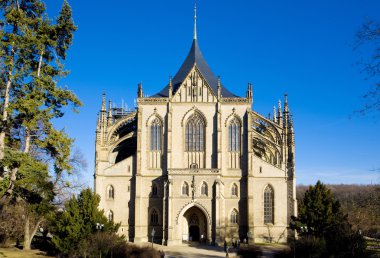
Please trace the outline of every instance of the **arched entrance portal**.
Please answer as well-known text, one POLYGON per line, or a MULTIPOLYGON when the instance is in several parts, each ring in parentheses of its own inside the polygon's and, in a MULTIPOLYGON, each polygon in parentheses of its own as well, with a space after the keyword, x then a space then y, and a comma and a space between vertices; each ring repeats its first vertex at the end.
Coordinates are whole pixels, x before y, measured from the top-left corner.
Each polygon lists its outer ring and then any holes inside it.
POLYGON ((191 241, 199 241, 200 239, 200 233, 199 226, 194 225, 190 225, 192 226, 189 226, 189 239, 191 239, 191 241))
POLYGON ((186 211, 183 216, 182 231, 182 240, 187 242, 206 242, 207 238, 207 220, 205 215, 202 210, 195 206, 193 206, 186 211))

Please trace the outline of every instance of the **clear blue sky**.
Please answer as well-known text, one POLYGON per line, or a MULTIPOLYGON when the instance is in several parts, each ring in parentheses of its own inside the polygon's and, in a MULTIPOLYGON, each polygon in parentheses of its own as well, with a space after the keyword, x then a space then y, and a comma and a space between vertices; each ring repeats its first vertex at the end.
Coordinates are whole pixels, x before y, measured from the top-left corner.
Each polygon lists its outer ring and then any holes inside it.
MULTIPOLYGON (((370 55, 366 51, 354 52, 355 33, 368 18, 380 20, 380 0, 336 0, 272 0, 264 1, 248 0, 222 1, 198 0, 198 39, 202 52, 214 73, 221 76, 223 84, 236 94, 244 96, 248 81, 254 84, 254 100, 253 109, 263 114, 271 112, 273 107, 286 91, 289 95, 290 107, 294 114, 296 139, 296 171, 299 184, 313 184, 319 179, 326 183, 354 183, 367 184, 380 182, 380 173, 370 170, 380 167, 380 115, 350 116, 363 105, 362 95, 369 90, 373 82, 367 80, 355 63, 363 56, 370 55)), ((167 84, 169 76, 176 73, 187 54, 191 44, 193 29, 193 0, 143 0, 139 1, 119 0, 107 1, 71 0, 75 21, 79 28, 76 35, 65 66, 72 72, 62 83, 76 92, 85 105, 78 114, 69 113, 56 123, 76 139, 76 145, 84 154, 89 166, 83 177, 89 186, 93 186, 94 149, 96 117, 100 107, 102 90, 106 90, 107 96, 120 105, 123 99, 132 107, 139 81, 143 83, 144 93, 152 95, 167 84)), ((62 1, 46 0, 49 17, 56 17, 62 1)))

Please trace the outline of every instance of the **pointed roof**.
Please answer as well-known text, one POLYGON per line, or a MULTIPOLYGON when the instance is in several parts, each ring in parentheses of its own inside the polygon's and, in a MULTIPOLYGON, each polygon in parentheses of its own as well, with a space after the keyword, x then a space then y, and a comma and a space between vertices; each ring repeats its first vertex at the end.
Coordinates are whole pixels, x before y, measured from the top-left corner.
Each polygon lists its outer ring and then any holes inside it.
MULTIPOLYGON (((177 73, 172 80, 173 96, 177 91, 192 69, 196 64, 196 66, 210 87, 214 91, 215 95, 217 94, 218 80, 214 73, 211 70, 204 58, 199 47, 198 42, 196 37, 194 37, 191 48, 184 62, 177 73)), ((168 85, 158 93, 151 97, 169 97, 169 85, 168 85)), ((221 93, 223 97, 238 97, 233 94, 221 85, 221 93)))

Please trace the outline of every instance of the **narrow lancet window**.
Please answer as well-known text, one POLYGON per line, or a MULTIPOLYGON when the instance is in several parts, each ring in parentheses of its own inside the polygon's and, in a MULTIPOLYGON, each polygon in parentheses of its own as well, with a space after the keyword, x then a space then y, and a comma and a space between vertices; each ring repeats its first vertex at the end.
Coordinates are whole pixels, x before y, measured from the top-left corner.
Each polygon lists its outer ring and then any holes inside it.
POLYGON ((108 216, 108 221, 111 222, 114 220, 114 215, 112 211, 109 211, 108 216))
POLYGON ((108 188, 108 199, 113 200, 114 198, 114 188, 111 184, 108 188))
POLYGON ((201 187, 201 195, 206 196, 208 195, 208 187, 206 183, 204 181, 201 187))
POLYGON ((234 183, 232 186, 231 191, 231 195, 235 197, 239 196, 238 195, 238 188, 236 184, 234 183))
POLYGON ((240 150, 240 122, 238 121, 239 120, 235 118, 230 122, 229 126, 228 139, 229 139, 228 144, 229 142, 229 151, 232 152, 239 152, 240 150))
POLYGON ((187 183, 185 181, 182 186, 182 195, 187 196, 189 195, 189 187, 187 183))
POLYGON ((272 223, 273 225, 274 221, 274 193, 272 187, 268 186, 267 186, 264 191, 264 222, 265 224, 272 223))
POLYGON ((156 151, 161 150, 161 128, 161 124, 158 118, 157 118, 153 120, 150 129, 150 150, 152 151, 156 151))
POLYGON ((158 214, 156 210, 154 209, 151 214, 150 219, 151 225, 157 225, 158 223, 158 214))
POLYGON ((238 212, 234 209, 231 213, 230 219, 230 223, 235 224, 239 223, 238 222, 238 212))

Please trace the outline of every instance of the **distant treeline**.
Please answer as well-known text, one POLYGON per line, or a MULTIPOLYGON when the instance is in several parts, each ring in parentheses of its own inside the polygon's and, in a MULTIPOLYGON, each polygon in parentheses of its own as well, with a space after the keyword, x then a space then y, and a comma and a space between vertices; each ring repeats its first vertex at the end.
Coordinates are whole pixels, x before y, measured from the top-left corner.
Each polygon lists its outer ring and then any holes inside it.
MULTIPOLYGON (((346 185, 342 184, 340 185, 326 185, 332 192, 335 198, 340 202, 342 210, 348 217, 348 219, 354 230, 360 231, 364 236, 380 238, 380 185, 346 185)), ((297 199, 299 203, 302 202, 304 195, 309 186, 301 185, 297 185, 297 199)))

